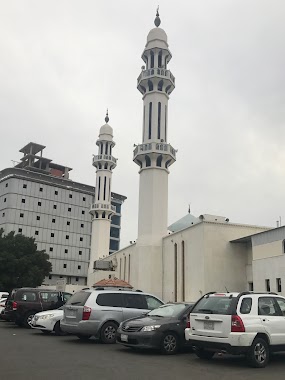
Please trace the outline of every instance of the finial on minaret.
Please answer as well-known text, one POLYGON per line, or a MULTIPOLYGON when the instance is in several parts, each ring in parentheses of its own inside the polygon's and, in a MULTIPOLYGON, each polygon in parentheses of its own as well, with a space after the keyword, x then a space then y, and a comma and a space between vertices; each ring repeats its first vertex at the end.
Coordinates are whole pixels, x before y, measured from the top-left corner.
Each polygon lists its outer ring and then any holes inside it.
POLYGON ((191 212, 190 207, 190 203, 188 206, 188 212, 190 215, 191 212))
POLYGON ((105 118, 105 122, 108 123, 109 122, 108 109, 107 107, 106 117, 105 118))
POLYGON ((159 26, 161 22, 159 15, 159 7, 158 5, 156 13, 156 17, 154 23, 156 27, 160 27, 159 26))

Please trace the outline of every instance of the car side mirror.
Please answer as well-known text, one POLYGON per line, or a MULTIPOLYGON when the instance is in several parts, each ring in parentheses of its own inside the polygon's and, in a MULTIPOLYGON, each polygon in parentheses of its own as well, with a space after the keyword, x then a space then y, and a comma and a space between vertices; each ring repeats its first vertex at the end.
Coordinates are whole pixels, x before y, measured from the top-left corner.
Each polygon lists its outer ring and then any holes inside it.
POLYGON ((142 316, 146 316, 148 313, 149 312, 144 312, 143 311, 142 316))

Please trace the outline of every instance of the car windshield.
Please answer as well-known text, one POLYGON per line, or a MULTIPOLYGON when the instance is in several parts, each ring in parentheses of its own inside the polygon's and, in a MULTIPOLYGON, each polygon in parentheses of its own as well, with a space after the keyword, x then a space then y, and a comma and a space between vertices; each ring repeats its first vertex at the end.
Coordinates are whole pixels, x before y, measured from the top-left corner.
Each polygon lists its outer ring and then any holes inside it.
POLYGON ((213 314, 220 314, 225 315, 229 314, 229 311, 231 303, 234 298, 232 298, 225 296, 212 296, 208 297, 205 297, 201 299, 191 312, 192 313, 213 314))
POLYGON ((190 305, 184 304, 165 304, 167 305, 163 305, 156 309, 155 309, 148 313, 148 316, 169 317, 175 317, 179 314, 190 305))

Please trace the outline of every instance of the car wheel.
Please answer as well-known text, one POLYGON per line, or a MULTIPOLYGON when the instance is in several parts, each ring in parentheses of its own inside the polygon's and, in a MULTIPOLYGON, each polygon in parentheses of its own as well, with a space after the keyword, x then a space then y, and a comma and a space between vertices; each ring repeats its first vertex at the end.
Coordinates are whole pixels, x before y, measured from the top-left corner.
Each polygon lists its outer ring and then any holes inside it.
POLYGON ((90 339, 91 335, 77 335, 78 338, 83 341, 86 341, 90 339))
POLYGON ((101 341, 106 344, 114 344, 116 341, 116 334, 118 326, 113 322, 108 322, 104 324, 101 329, 100 334, 101 341))
MULTIPOLYGON (((23 323, 21 320, 15 320, 15 324, 20 327, 24 324, 23 323)), ((9 321, 8 319, 7 321, 9 321)))
POLYGON ((247 360, 250 366, 257 368, 264 368, 267 364, 269 360, 270 350, 269 352, 269 347, 267 343, 264 339, 260 338, 257 337, 253 342, 247 354, 247 360))
POLYGON ((57 321, 54 327, 54 329, 53 329, 56 336, 61 336, 66 334, 62 331, 62 330, 60 326, 60 321, 57 321))
POLYGON ((35 313, 36 312, 33 311, 29 312, 25 315, 24 320, 24 322, 23 323, 26 328, 31 328, 30 324, 35 314, 35 313))
POLYGON ((166 332, 163 337, 161 343, 161 352, 166 355, 173 355, 177 353, 179 347, 179 343, 178 338, 175 333, 170 332, 166 332))
POLYGON ((201 359, 208 360, 212 359, 213 355, 214 357, 215 352, 205 350, 200 348, 196 348, 195 351, 194 351, 197 356, 201 359))

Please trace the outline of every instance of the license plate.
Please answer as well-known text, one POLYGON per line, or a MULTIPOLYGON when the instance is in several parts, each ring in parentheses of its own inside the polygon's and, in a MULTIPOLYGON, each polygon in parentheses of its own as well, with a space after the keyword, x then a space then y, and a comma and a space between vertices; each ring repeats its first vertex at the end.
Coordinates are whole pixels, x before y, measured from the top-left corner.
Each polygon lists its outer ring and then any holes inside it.
POLYGON ((76 310, 66 310, 66 316, 69 317, 75 317, 76 315, 76 310))
POLYGON ((204 323, 204 329, 207 330, 214 330, 214 322, 206 321, 204 323))
POLYGON ((128 335, 122 334, 121 335, 121 341, 126 342, 128 342, 128 335))

